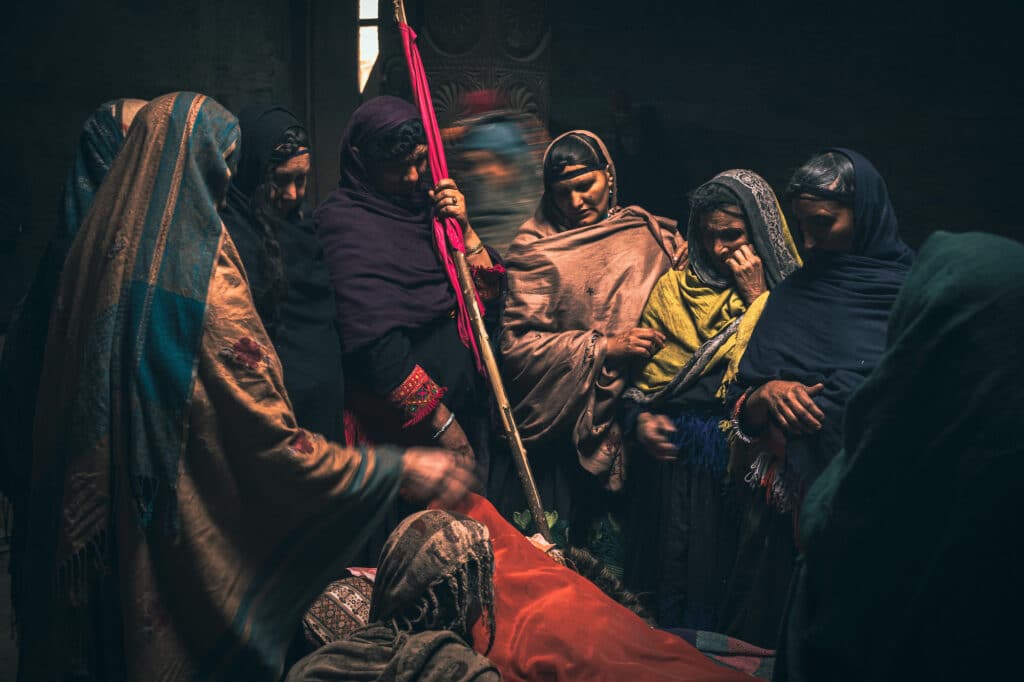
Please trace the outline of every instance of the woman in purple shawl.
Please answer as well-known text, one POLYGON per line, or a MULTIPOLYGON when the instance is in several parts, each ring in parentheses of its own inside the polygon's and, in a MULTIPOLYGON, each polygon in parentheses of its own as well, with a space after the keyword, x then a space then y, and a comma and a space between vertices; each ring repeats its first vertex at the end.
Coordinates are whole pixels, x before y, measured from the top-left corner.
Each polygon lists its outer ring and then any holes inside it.
POLYGON ((486 480, 489 411, 485 386, 476 368, 474 354, 460 337, 455 290, 441 261, 431 224, 434 216, 456 218, 463 229, 467 257, 490 315, 500 313, 498 302, 504 289, 504 269, 482 244, 469 223, 464 197, 451 179, 442 179, 434 186, 427 163, 426 139, 417 108, 402 99, 384 96, 367 101, 353 114, 340 146, 340 184, 314 213, 334 289, 345 369, 349 443, 364 441, 418 444, 433 442, 474 459, 482 480, 486 480))

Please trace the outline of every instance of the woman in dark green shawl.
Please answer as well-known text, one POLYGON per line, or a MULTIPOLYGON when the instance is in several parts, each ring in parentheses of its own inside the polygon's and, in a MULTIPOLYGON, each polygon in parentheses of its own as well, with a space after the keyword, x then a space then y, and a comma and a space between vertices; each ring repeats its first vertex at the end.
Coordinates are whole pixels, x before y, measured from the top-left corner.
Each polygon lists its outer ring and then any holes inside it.
POLYGON ((355 681, 496 682, 502 678, 496 667, 470 647, 470 629, 481 614, 486 620, 492 644, 494 635, 493 556, 489 532, 483 524, 462 515, 431 509, 408 516, 390 535, 381 554, 370 609, 370 623, 345 639, 324 646, 297 663, 287 678, 288 682, 355 681))
POLYGON ((892 312, 885 355, 848 403, 845 425, 845 447, 810 489, 801 512, 801 553, 784 626, 775 680, 1008 679, 1019 666, 1011 654, 1017 647, 1022 598, 1019 558, 1024 554, 1024 536, 1016 525, 1022 510, 1020 483, 1024 476, 1024 449, 1019 434, 1024 415, 1024 245, 986 234, 953 235, 939 232, 924 243, 892 312))

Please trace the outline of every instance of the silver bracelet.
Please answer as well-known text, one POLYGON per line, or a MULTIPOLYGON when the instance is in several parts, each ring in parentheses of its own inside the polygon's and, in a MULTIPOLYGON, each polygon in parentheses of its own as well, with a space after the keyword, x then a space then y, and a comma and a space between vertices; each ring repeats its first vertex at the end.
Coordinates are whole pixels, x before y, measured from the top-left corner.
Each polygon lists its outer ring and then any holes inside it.
POLYGON ((447 431, 453 422, 455 417, 454 413, 450 413, 450 415, 446 421, 432 436, 432 440, 436 441, 447 431))

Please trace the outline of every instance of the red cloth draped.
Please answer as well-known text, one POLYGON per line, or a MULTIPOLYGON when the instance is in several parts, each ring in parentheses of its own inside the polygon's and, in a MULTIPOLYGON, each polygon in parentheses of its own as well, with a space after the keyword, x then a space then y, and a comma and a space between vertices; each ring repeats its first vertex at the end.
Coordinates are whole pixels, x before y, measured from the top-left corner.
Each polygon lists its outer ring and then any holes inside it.
MULTIPOLYGON (((505 681, 550 680, 578 680, 620 682, 624 680, 728 682, 754 679, 743 673, 722 667, 673 634, 652 628, 630 611, 613 601, 587 579, 556 563, 506 522, 488 500, 473 494, 456 510, 485 524, 491 533, 495 560, 495 608, 496 630, 493 648, 486 655, 499 668, 505 681)), ((472 633, 475 642, 486 647, 487 632, 479 622, 472 633)))
MULTIPOLYGON (((448 170, 444 154, 443 145, 430 94, 429 86, 418 49, 415 43, 416 33, 406 24, 400 22, 399 26, 415 101, 420 113, 427 140, 429 164, 435 181, 448 177, 448 170)), ((478 370, 483 371, 483 365, 472 327, 466 303, 459 284, 454 261, 449 249, 454 249, 461 252, 465 249, 461 227, 455 219, 449 218, 442 221, 435 217, 433 221, 434 235, 440 255, 454 289, 458 308, 458 322, 460 337, 464 344, 473 351, 478 370)), ((484 307, 478 296, 477 303, 483 313, 484 307)))

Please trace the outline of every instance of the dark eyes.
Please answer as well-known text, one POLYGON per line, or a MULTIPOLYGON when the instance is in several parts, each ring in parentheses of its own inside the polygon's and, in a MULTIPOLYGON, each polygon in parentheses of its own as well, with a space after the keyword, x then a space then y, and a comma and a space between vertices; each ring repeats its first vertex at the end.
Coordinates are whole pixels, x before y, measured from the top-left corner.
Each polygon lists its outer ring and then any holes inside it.
POLYGON ((834 216, 820 215, 814 215, 802 221, 804 226, 814 229, 825 229, 829 228, 834 224, 835 220, 834 216))
POLYGON ((274 184, 279 187, 285 187, 290 184, 294 183, 296 187, 301 187, 305 185, 307 180, 307 174, 303 173, 292 176, 287 174, 281 175, 275 175, 274 184))
POLYGON ((731 230, 726 230, 721 233, 722 240, 730 242, 735 241, 739 239, 743 236, 743 231, 736 229, 729 229, 731 230))
POLYGON ((594 183, 594 179, 589 179, 564 187, 558 188, 557 192, 558 196, 567 197, 574 193, 584 193, 590 190, 594 183))

